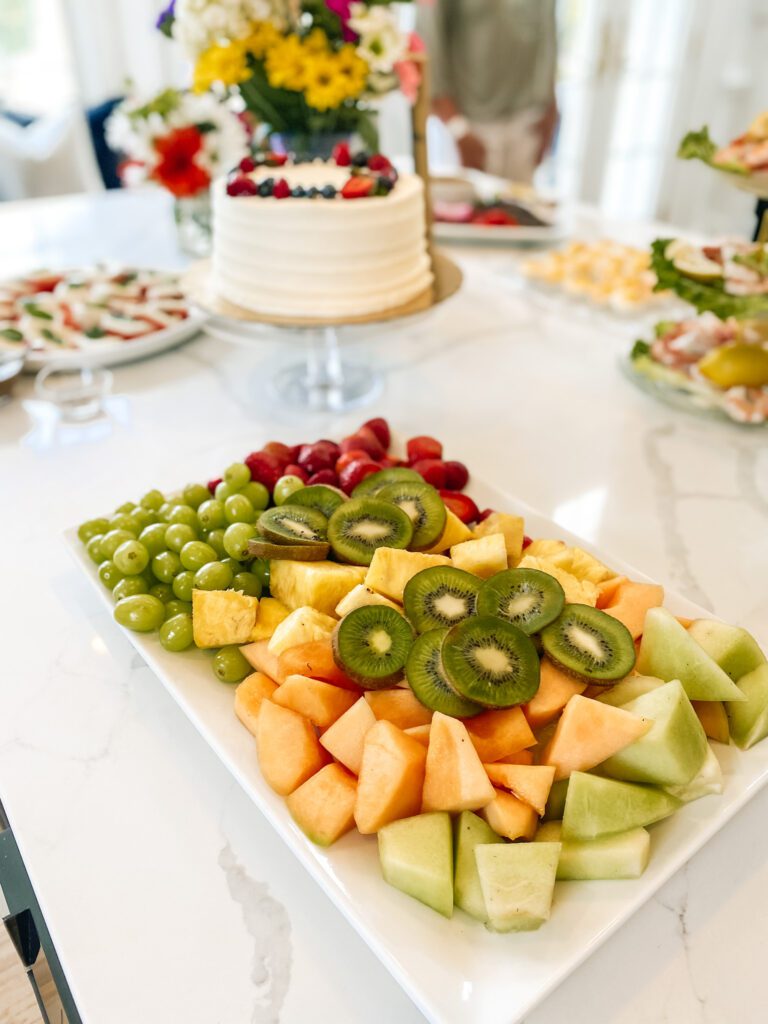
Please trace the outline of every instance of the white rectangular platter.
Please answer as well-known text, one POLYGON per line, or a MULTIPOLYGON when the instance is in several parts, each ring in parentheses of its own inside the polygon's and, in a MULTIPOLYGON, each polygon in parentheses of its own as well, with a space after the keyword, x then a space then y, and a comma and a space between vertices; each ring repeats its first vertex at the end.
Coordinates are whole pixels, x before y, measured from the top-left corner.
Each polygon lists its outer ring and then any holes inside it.
MULTIPOLYGON (((127 634, 129 639, 203 737, 319 885, 429 1019, 440 1024, 516 1024, 637 910, 768 781, 768 740, 745 754, 732 746, 714 745, 725 775, 724 795, 704 797, 653 828, 650 866, 640 879, 632 881, 569 882, 557 884, 551 920, 537 932, 493 935, 458 909, 450 922, 386 884, 380 875, 376 839, 349 833, 327 851, 312 844, 294 824, 282 800, 265 784, 258 766, 255 742, 233 714, 233 689, 214 680, 209 655, 195 650, 176 655, 163 650, 155 635, 127 634)), ((513 498, 473 481, 472 495, 484 506, 525 515, 527 533, 534 537, 559 537, 584 547, 613 568, 638 580, 647 576, 589 545, 513 498)), ((99 579, 73 528, 65 533, 67 545, 110 609, 113 601, 99 579)), ((676 614, 695 617, 709 614, 681 596, 667 592, 666 604, 676 614)), ((766 636, 757 638, 765 648, 766 636)))

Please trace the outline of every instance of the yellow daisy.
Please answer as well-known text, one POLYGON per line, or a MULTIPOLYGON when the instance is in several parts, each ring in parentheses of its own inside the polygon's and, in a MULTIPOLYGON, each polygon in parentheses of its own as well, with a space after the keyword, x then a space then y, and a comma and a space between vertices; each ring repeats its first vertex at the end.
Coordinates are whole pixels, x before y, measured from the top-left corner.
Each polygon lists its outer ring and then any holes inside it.
POLYGON ((250 34, 242 41, 246 50, 258 59, 262 59, 270 49, 283 38, 280 33, 271 22, 261 21, 253 24, 250 34))
POLYGON ((303 44, 308 53, 325 53, 329 52, 328 38, 325 32, 320 28, 314 27, 307 35, 304 39, 303 44))
POLYGON ((265 58, 265 67, 269 84, 274 88, 285 88, 291 90, 300 91, 304 88, 305 76, 306 55, 298 36, 290 35, 282 38, 269 49, 265 58))
POLYGON ((231 86, 246 80, 251 74, 247 64, 246 55, 242 42, 234 42, 227 45, 213 45, 201 54, 196 63, 193 75, 193 91, 200 93, 207 91, 215 83, 231 86))
POLYGON ((336 54, 336 59, 338 71, 346 80, 347 97, 352 98, 359 96, 366 86, 369 70, 368 64, 357 52, 355 47, 349 44, 344 44, 336 54))
POLYGON ((331 55, 317 54, 307 61, 305 69, 305 99, 309 106, 319 111, 337 108, 349 96, 346 76, 339 73, 338 65, 336 59, 331 55))

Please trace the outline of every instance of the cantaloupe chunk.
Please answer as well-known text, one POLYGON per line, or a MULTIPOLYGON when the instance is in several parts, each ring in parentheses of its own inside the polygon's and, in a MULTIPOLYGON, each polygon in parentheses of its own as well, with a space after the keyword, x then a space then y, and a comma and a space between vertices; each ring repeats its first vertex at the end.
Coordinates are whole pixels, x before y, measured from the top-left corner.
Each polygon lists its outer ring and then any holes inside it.
POLYGON ((282 707, 269 700, 263 700, 259 714, 257 732, 257 740, 259 764, 265 779, 272 789, 284 796, 294 791, 328 762, 328 755, 320 745, 313 726, 307 718, 292 709, 282 707))
POLYGON ((460 520, 450 509, 446 509, 446 523, 441 536, 434 546, 426 551, 427 554, 442 554, 455 544, 472 539, 473 534, 469 527, 460 520))
POLYGON ((298 825, 311 841, 322 846, 328 846, 354 827, 354 809, 357 785, 356 779, 339 764, 329 764, 322 768, 287 797, 286 802, 290 813, 298 825))
POLYGON ((470 738, 482 762, 494 762, 531 746, 535 743, 535 738, 521 707, 513 707, 504 709, 487 711, 465 721, 470 738))
POLYGON ((272 597, 264 597, 259 602, 255 625, 249 638, 251 642, 270 639, 278 625, 290 614, 290 609, 281 602, 272 597))
POLYGON ((720 701, 699 701, 693 700, 691 703, 708 737, 722 743, 726 744, 730 743, 730 736, 728 718, 724 704, 720 701))
POLYGON ((609 605, 620 585, 627 581, 627 576, 616 575, 596 585, 598 590, 596 607, 602 609, 609 605))
POLYGON ((534 755, 533 750, 525 749, 516 753, 508 755, 502 758, 498 759, 496 763, 502 764, 523 765, 530 765, 534 764, 534 755))
POLYGON ((479 813, 496 833, 511 840, 521 839, 532 840, 538 827, 538 817, 533 808, 510 793, 502 789, 493 789, 494 797, 479 813))
POLYGON ((361 697, 320 736, 320 743, 338 761, 356 775, 360 773, 365 736, 377 721, 365 697, 361 697))
POLYGON ((276 680, 281 683, 288 675, 298 674, 318 679, 360 694, 361 688, 337 666, 333 656, 332 644, 329 637, 300 644, 284 651, 279 655, 276 680))
POLYGON ((293 709, 306 717, 319 729, 326 729, 355 704, 358 698, 353 692, 337 687, 329 683, 301 675, 290 675, 276 690, 272 699, 276 704, 293 709))
POLYGON ((431 728, 431 724, 426 724, 404 729, 404 732, 421 743, 426 747, 428 747, 431 728))
POLYGON ((475 537, 481 537, 491 534, 500 534, 504 537, 507 554, 508 566, 515 566, 521 557, 524 534, 524 521, 522 517, 500 512, 493 512, 480 523, 476 525, 473 532, 475 537))
POLYGON ((356 824, 361 834, 373 834, 389 822, 418 814, 420 810, 427 752, 424 746, 387 721, 381 720, 371 727, 365 737, 354 812, 356 824))
POLYGON ((642 635, 646 614, 649 609, 663 604, 664 590, 662 586, 655 584, 644 583, 627 580, 619 585, 608 603, 602 607, 604 611, 624 624, 635 640, 642 635))
POLYGON ((539 688, 533 699, 523 706, 523 711, 531 729, 538 730, 554 719, 573 696, 580 694, 585 690, 587 684, 568 675, 546 658, 542 658, 541 663, 539 688))
POLYGON ((465 726, 461 721, 436 711, 432 720, 427 754, 422 807, 423 812, 442 810, 453 812, 480 808, 493 799, 493 789, 465 726))
POLYGON ((555 770, 553 766, 531 766, 503 764, 486 764, 484 766, 490 780, 495 787, 507 790, 534 809, 538 815, 543 815, 554 778, 555 770))
POLYGON ((365 696, 377 720, 386 720, 403 730, 414 727, 429 724, 432 719, 433 712, 422 704, 416 697, 410 689, 398 687, 387 689, 368 691, 365 696))
POLYGON ((262 701, 271 698, 277 688, 277 684, 267 676, 257 671, 246 677, 237 687, 235 691, 234 709, 237 716, 245 727, 255 736, 257 732, 258 716, 262 701))
POLYGON ((651 720, 642 718, 616 707, 576 695, 567 704, 552 736, 540 759, 541 763, 555 766, 555 780, 567 779, 573 771, 582 772, 594 767, 646 734, 653 724, 651 720))
POLYGON ((240 648, 242 654, 255 670, 261 672, 278 683, 283 677, 280 672, 278 658, 269 649, 267 640, 246 644, 240 648))

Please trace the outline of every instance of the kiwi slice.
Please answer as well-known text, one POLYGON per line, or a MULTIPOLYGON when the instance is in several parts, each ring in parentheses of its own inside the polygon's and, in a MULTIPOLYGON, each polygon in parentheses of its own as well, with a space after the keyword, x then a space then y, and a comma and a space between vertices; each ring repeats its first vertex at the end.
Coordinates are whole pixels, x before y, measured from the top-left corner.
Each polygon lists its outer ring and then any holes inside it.
POLYGON ((277 544, 284 543, 299 545, 307 545, 325 541, 328 522, 326 518, 318 509, 290 504, 285 504, 268 509, 259 515, 258 529, 267 540, 277 544))
POLYGON ((405 665, 406 678, 415 696, 425 707, 454 717, 465 718, 475 716, 485 710, 482 706, 459 695, 448 682, 442 667, 440 654, 443 641, 448 632, 448 629, 432 629, 418 636, 412 646, 405 665))
POLYGON ((418 551, 432 547, 441 536, 444 530, 447 514, 445 505, 437 490, 423 481, 402 480, 386 485, 376 492, 377 499, 391 502, 406 512, 413 524, 413 536, 409 548, 418 551))
POLYGON ((529 635, 537 632, 557 618, 563 610, 565 599, 563 588, 554 577, 540 570, 524 568, 518 568, 501 571, 486 581, 481 588, 477 602, 478 615, 493 615, 506 619, 529 635))
POLYGON ((406 661, 413 643, 414 636, 412 628, 399 611, 383 605, 367 605, 352 611, 342 619, 334 631, 332 641, 334 661, 351 678, 367 689, 377 689, 393 685, 401 679, 406 661))
POLYGON ((554 662, 569 673, 597 684, 610 684, 628 675, 634 667, 636 658, 635 646, 630 632, 619 620, 592 606, 581 604, 567 604, 558 618, 542 630, 541 637, 544 652, 554 662))
POLYGON ((307 544, 276 544, 261 538, 257 538, 250 541, 248 547, 249 554, 253 557, 271 560, 320 561, 327 559, 330 548, 329 544, 322 542, 307 544))
POLYGON ((299 489, 290 496, 290 504, 318 509, 326 518, 330 517, 337 507, 347 500, 347 496, 341 491, 333 486, 321 485, 312 485, 299 489))
POLYGON ((424 483, 423 477, 416 471, 407 467, 390 467, 369 475, 355 487, 352 493, 352 497, 371 496, 377 493, 380 489, 389 484, 406 480, 424 483))
POLYGON ((459 694, 488 708, 503 708, 521 704, 530 700, 538 690, 540 681, 540 662, 532 641, 522 630, 503 619, 491 616, 474 616, 452 627, 445 638, 441 651, 442 665, 448 681, 459 694))
POLYGON ((409 580, 404 589, 403 602, 406 615, 418 633, 442 627, 450 627, 475 614, 478 596, 484 583, 481 579, 463 570, 450 566, 433 566, 420 571, 409 580))
MULTIPOLYGON (((407 514, 395 505, 375 498, 357 498, 345 502, 336 509, 328 521, 327 537, 334 552, 340 560, 357 565, 369 565, 377 548, 384 547, 407 549, 413 534, 412 523, 407 514)), ((315 510, 303 509, 308 512, 315 510)))

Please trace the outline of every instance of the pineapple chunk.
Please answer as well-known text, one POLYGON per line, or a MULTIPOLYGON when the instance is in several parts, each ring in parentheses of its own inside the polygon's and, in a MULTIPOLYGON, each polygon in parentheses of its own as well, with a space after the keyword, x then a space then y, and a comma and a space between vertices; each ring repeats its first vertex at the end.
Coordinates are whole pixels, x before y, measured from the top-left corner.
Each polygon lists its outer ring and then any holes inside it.
POLYGON ((365 586, 395 601, 402 602, 404 589, 409 580, 417 573, 426 568, 437 565, 450 565, 452 560, 443 556, 382 547, 375 551, 365 579, 365 586))
POLYGON ((328 615, 334 614, 336 606, 354 587, 363 582, 367 571, 365 567, 346 565, 325 561, 308 562, 287 560, 272 560, 270 566, 270 590, 272 595, 292 610, 303 607, 310 606, 328 615))
POLYGON ((595 606, 597 601, 598 589, 595 584, 587 580, 580 580, 575 576, 546 559, 532 556, 526 554, 518 564, 518 568, 533 568, 547 573, 559 581, 565 593, 565 600, 569 603, 580 603, 595 606))
POLYGON ((369 605, 382 605, 390 607, 402 613, 402 608, 394 602, 370 589, 363 584, 359 584, 344 597, 337 606, 335 612, 340 618, 361 607, 369 605))
POLYGON ((566 548, 546 557, 552 564, 561 568, 582 580, 587 580, 595 584, 599 584, 614 577, 615 573, 601 562, 579 547, 566 548))
POLYGON ((272 636, 276 628, 290 613, 290 609, 274 598, 267 597, 260 600, 254 629, 249 639, 253 642, 268 639, 272 636))
POLYGON ((474 537, 479 538, 493 534, 500 533, 504 536, 506 546, 508 566, 515 566, 521 557, 524 533, 524 521, 522 517, 500 512, 494 512, 482 522, 477 525, 474 530, 474 537))
POLYGON ((454 566, 486 579, 507 568, 507 549, 505 537, 502 533, 494 533, 476 539, 470 540, 454 546, 450 549, 451 558, 454 566))
POLYGON ((548 539, 537 539, 532 541, 525 550, 526 556, 530 556, 538 558, 549 558, 554 554, 566 549, 566 544, 562 540, 548 539))
POLYGON ((199 648, 211 648, 248 642, 256 622, 259 599, 233 590, 219 591, 209 591, 194 589, 192 593, 193 621, 193 633, 195 645, 199 648))
POLYGON ((305 643, 326 639, 330 636, 337 624, 337 620, 311 607, 303 607, 295 610, 277 626, 268 644, 268 649, 271 654, 278 656, 289 648, 305 643))
POLYGON ((425 552, 428 554, 441 554, 447 551, 452 546, 467 540, 472 539, 473 533, 450 509, 446 509, 446 523, 442 535, 436 544, 425 552))

